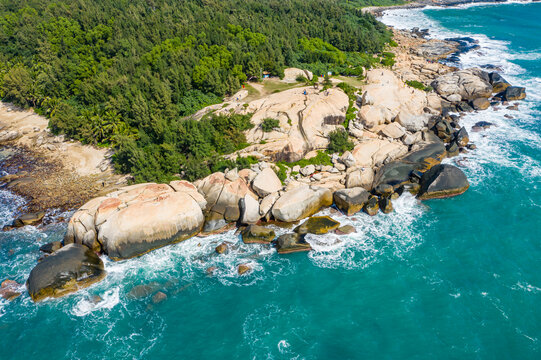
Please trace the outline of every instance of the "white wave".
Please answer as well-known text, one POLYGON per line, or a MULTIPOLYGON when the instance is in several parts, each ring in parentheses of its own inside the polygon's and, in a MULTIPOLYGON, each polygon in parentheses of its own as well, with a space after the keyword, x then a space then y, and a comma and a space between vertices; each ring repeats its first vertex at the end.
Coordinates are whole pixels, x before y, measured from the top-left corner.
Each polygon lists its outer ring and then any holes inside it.
POLYGON ((541 292, 541 288, 530 284, 526 282, 517 282, 517 284, 511 288, 514 290, 520 290, 536 294, 541 292))
POLYGON ((101 301, 93 301, 93 299, 87 296, 78 301, 72 310, 72 314, 79 317, 85 316, 97 310, 107 309, 107 310, 111 309, 117 305, 120 302, 119 289, 118 287, 109 290, 104 293, 101 301))
POLYGON ((21 207, 25 204, 24 198, 14 194, 9 191, 1 189, 0 192, 0 227, 10 224, 14 220, 18 210, 21 207))
MULTIPOLYGON (((346 235, 327 234, 323 235, 307 235, 306 240, 314 248, 308 255, 314 265, 326 268, 364 268, 385 256, 401 257, 420 243, 422 239, 414 225, 419 221, 427 221, 421 218, 426 208, 412 195, 406 193, 393 202, 394 211, 390 214, 379 213, 372 217, 362 213, 350 217, 332 215, 343 225, 349 224, 354 226, 357 232, 346 235)), ((319 213, 326 214, 328 210, 319 213)))

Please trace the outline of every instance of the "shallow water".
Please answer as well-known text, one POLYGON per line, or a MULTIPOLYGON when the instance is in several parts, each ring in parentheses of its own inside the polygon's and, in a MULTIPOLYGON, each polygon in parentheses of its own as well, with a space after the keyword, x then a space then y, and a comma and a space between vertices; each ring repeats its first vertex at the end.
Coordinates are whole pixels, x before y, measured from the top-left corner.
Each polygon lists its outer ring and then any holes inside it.
MULTIPOLYGON (((282 256, 264 245, 245 245, 232 232, 207 238, 196 238, 149 253, 141 258, 113 263, 104 258, 108 275, 104 281, 71 296, 34 305, 26 293, 12 303, 0 302, 0 359, 48 358, 99 359, 183 358, 212 359, 293 359, 428 358, 538 358, 541 351, 541 230, 541 131, 540 127, 541 71, 541 4, 504 4, 440 10, 435 9, 394 12, 384 18, 385 23, 401 23, 405 27, 430 27, 434 36, 447 37, 468 35, 480 40, 481 49, 463 55, 463 66, 491 64, 503 67, 507 80, 527 87, 528 99, 520 104, 520 111, 487 111, 466 116, 461 122, 468 128, 481 119, 498 125, 484 132, 469 133, 478 150, 447 161, 460 163, 472 186, 463 196, 421 203, 407 195, 394 202, 396 212, 389 215, 337 217, 341 222, 355 225, 358 233, 340 237, 333 235, 308 238, 316 251, 282 256), (150 296, 136 300, 127 295, 135 285, 151 283, 167 294, 167 301, 151 306, 150 296), (243 278, 236 275, 237 264, 250 263, 255 270, 243 278), (213 255, 214 248, 223 241, 231 242, 231 251, 224 255, 213 255), (90 296, 98 294, 105 300, 93 305, 90 296), (206 276, 207 267, 218 267, 214 277, 206 276)), ((37 259, 40 245, 61 238, 65 226, 57 225, 40 230, 30 227, 0 235, 0 277, 24 282, 37 259)), ((0 190, 0 226, 11 221, 23 200, 0 190)))

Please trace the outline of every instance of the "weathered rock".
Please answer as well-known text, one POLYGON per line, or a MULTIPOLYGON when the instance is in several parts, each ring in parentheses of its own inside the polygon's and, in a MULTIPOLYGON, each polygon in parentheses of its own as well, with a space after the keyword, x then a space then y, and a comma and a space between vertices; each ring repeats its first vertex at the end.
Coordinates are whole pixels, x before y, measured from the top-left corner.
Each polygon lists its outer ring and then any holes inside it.
POLYGON ((54 252, 58 250, 62 247, 62 243, 59 241, 54 241, 49 243, 48 243, 40 247, 40 251, 44 252, 49 254, 54 252))
POLYGON ((316 170, 314 165, 311 164, 306 166, 302 168, 301 167, 300 173, 304 176, 309 176, 313 174, 316 170))
POLYGON ((392 212, 393 210, 392 202, 391 201, 390 197, 381 197, 379 200, 379 207, 383 213, 388 214, 392 212))
POLYGON ((437 198, 444 198, 459 195, 465 192, 469 187, 469 183, 462 170, 452 165, 444 164, 446 165, 441 164, 435 166, 427 172, 423 174, 420 184, 421 186, 419 191, 418 198, 423 200, 437 198))
POLYGON ((100 258, 92 251, 85 246, 78 244, 69 244, 50 255, 45 258, 35 266, 31 272, 26 284, 29 293, 32 299, 36 302, 48 297, 60 297, 86 287, 103 279, 105 275, 104 265, 100 258))
POLYGON ((244 243, 248 244, 253 243, 268 244, 272 242, 275 237, 275 233, 272 229, 261 226, 255 225, 251 225, 244 229, 241 233, 242 239, 244 243))
POLYGON ((14 140, 21 136, 21 135, 18 131, 14 130, 9 131, 7 130, 2 130, 4 131, 0 131, 0 143, 1 143, 14 140))
POLYGON ((339 222, 333 219, 328 216, 316 216, 310 218, 300 225, 294 229, 295 232, 301 234, 307 234, 309 233, 318 235, 325 234, 329 232, 334 230, 340 226, 339 222))
POLYGON ((6 279, 1 283, 0 288, 0 297, 6 300, 11 301, 20 296, 21 294, 20 289, 19 291, 20 286, 21 285, 12 280, 6 279))
POLYGON ((157 304, 162 302, 166 300, 167 299, 167 295, 164 293, 160 291, 158 292, 152 296, 152 302, 153 304, 157 304))
POLYGON ((477 98, 483 97, 487 98, 491 96, 493 89, 492 85, 489 83, 488 74, 480 69, 473 68, 471 69, 460 70, 442 75, 435 79, 431 84, 431 85, 439 95, 449 100, 449 97, 453 95, 460 95, 462 100, 473 100, 477 98))
POLYGON ((29 213, 25 214, 14 220, 12 226, 15 227, 22 227, 27 225, 31 225, 33 226, 39 224, 43 219, 45 215, 45 212, 41 211, 42 212, 29 213))
POLYGON ((448 145, 447 145, 446 149, 448 157, 453 157, 458 155, 459 153, 459 148, 456 142, 453 142, 448 145))
POLYGON ((284 76, 282 80, 282 81, 291 83, 296 82, 298 77, 301 76, 307 78, 305 79, 311 80, 313 76, 312 72, 305 70, 297 68, 288 68, 284 69, 284 76))
POLYGON ((405 135, 405 129, 399 124, 395 122, 392 122, 384 127, 381 131, 383 135, 384 135, 391 138, 396 139, 400 138, 405 135))
POLYGON ((355 187, 336 191, 333 195, 334 201, 337 207, 343 212, 347 215, 350 216, 360 211, 368 200, 369 194, 367 190, 361 187, 355 187))
POLYGON ((275 242, 276 249, 279 254, 283 254, 297 252, 309 251, 312 249, 309 243, 304 240, 305 235, 303 235, 296 233, 289 233, 279 236, 275 242))
POLYGON ((407 183, 410 182, 410 176, 412 171, 420 169, 424 166, 419 163, 415 163, 403 161, 398 160, 387 164, 378 170, 375 183, 378 186, 384 184, 391 186, 395 190, 407 183))
POLYGON ((423 170, 426 170, 440 163, 445 158, 446 154, 446 149, 444 144, 440 141, 424 146, 422 149, 412 152, 402 159, 402 161, 411 163, 420 164, 423 170))
POLYGON ((455 133, 453 141, 456 142, 458 146, 463 147, 467 145, 469 141, 469 135, 465 128, 463 126, 459 131, 455 133))
POLYGON ((241 264, 237 266, 237 271, 239 275, 242 275, 252 270, 252 267, 248 264, 241 264))
POLYGON ((487 98, 477 98, 472 101, 472 107, 476 110, 486 110, 490 105, 490 103, 487 98))
POLYGON ((451 140, 454 130, 449 121, 448 121, 444 119, 440 119, 435 125, 433 129, 433 130, 440 139, 447 142, 451 140))
POLYGON ((246 224, 253 224, 259 221, 260 217, 260 209, 259 202, 255 199, 249 195, 245 195, 240 201, 239 207, 241 215, 240 218, 241 223, 246 224))
POLYGON ((526 96, 526 92, 524 87, 510 86, 508 87, 507 87, 503 93, 504 100, 508 101, 521 100, 525 98, 526 96))
POLYGON ((228 250, 228 246, 226 242, 224 242, 220 244, 215 248, 215 252, 218 254, 223 254, 228 250))
POLYGON ((262 170, 253 180, 252 187, 257 194, 262 198, 270 194, 274 193, 282 189, 282 184, 280 180, 274 171, 270 167, 262 170))
POLYGON ((365 167, 355 171, 353 171, 348 174, 346 178, 346 188, 362 187, 367 190, 371 190, 373 185, 374 177, 374 172, 372 168, 365 167))
POLYGON ((365 205, 363 209, 368 215, 372 216, 376 215, 379 209, 379 202, 377 197, 373 196, 371 196, 365 205))
POLYGON ((312 215, 324 207, 332 205, 332 195, 329 189, 304 185, 285 192, 276 202, 272 209, 272 214, 276 220, 287 222, 292 222, 297 221, 312 215))
POLYGON ((335 230, 335 233, 339 235, 345 235, 356 232, 356 228, 351 225, 343 225, 335 230))
POLYGON ((399 158, 407 153, 408 147, 399 142, 392 142, 387 140, 371 139, 370 140, 364 141, 355 146, 351 154, 355 157, 357 166, 373 168, 386 162, 394 160, 399 158))
POLYGON ((267 217, 275 202, 277 201, 279 197, 279 193, 275 192, 263 198, 260 204, 260 216, 263 217, 267 217))
POLYGON ((511 86, 501 75, 495 72, 493 72, 489 74, 490 82, 492 84, 493 88, 493 92, 498 93, 503 92, 507 87, 511 86))
POLYGON ((377 185, 374 189, 374 193, 382 196, 386 196, 390 197, 394 191, 395 190, 393 186, 389 184, 384 183, 377 185))

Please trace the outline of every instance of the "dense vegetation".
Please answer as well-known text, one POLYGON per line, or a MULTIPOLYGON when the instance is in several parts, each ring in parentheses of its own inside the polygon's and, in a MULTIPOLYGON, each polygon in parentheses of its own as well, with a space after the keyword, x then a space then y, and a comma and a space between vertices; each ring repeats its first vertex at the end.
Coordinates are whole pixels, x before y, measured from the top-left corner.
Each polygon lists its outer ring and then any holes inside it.
POLYGON ((220 101, 224 95, 234 93, 246 80, 259 78, 264 70, 279 77, 286 66, 303 66, 319 73, 330 71, 351 75, 360 74, 361 67, 380 61, 371 54, 383 52, 384 44, 390 40, 390 33, 370 15, 362 14, 359 6, 396 3, 395 0, 293 0, 287 1, 227 0, 6 0, 0 3, 0 97, 24 107, 32 106, 39 112, 49 117, 52 130, 83 142, 118 148, 115 160, 119 170, 133 173, 137 180, 165 180, 183 171, 188 179, 202 176, 218 166, 216 157, 244 146, 242 131, 250 126, 248 117, 211 117, 199 123, 184 118, 203 107, 220 101))

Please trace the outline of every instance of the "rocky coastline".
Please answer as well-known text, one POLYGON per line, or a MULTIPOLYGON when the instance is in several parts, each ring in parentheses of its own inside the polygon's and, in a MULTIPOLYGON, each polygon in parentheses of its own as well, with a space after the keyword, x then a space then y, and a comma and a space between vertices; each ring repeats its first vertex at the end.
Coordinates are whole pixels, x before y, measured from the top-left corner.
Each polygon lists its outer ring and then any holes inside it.
MULTIPOLYGON (((93 188, 78 200, 85 199, 84 205, 69 203, 65 207, 79 208, 71 218, 63 241, 49 244, 41 250, 46 254, 31 273, 26 285, 33 301, 61 296, 93 284, 106 276, 102 260, 94 254, 103 254, 116 261, 137 257, 155 249, 197 236, 203 237, 238 227, 237 233, 245 243, 258 243, 274 246, 279 254, 310 251, 311 247, 305 239, 306 234, 346 234, 356 230, 329 217, 313 215, 329 206, 349 216, 362 212, 367 216, 393 212, 392 201, 408 191, 422 201, 459 195, 468 190, 469 183, 461 169, 451 164, 442 164, 443 159, 476 149, 465 128, 460 126, 460 115, 475 111, 496 111, 502 107, 517 107, 526 94, 525 89, 511 85, 496 72, 487 72, 481 69, 458 69, 439 62, 460 50, 460 41, 426 40, 418 28, 411 31, 393 31, 397 46, 388 50, 394 52, 396 63, 390 68, 378 68, 367 71, 365 80, 351 105, 347 94, 335 87, 324 91, 310 87, 297 87, 254 100, 246 100, 242 94, 211 111, 227 113, 252 114, 253 129, 248 131, 247 138, 252 145, 231 155, 230 158, 250 156, 259 160, 248 169, 228 169, 193 182, 178 180, 165 184, 150 183, 125 186, 125 180, 107 169, 101 188, 93 188), (349 105, 354 107, 355 118, 349 121, 347 128, 353 147, 351 151, 323 156, 321 152, 329 145, 329 133, 343 127, 349 105), (261 130, 263 121, 269 118, 279 119, 280 127, 268 132, 261 130), (271 225, 289 226, 293 231, 276 237, 271 225), (311 163, 280 167, 278 161, 296 162, 313 159, 311 163), (281 170, 286 174, 283 182, 277 175, 281 170)), ((8 187, 21 194, 17 181, 26 177, 19 174, 4 180, 8 187)), ((249 265, 241 264, 238 268, 239 276, 250 271, 249 265)), ((482 131, 492 124, 482 123, 473 131, 482 131)), ((52 164, 40 173, 58 171, 52 164)), ((217 254, 226 251, 227 245, 216 247, 217 254)), ((15 157, 8 165, 15 166, 19 160, 15 157)), ((22 141, 19 136, 6 141, 22 141)), ((36 212, 44 210, 36 204, 36 212)), ((26 225, 23 218, 17 225, 26 225)), ((301 70, 290 69, 291 74, 301 70)))

